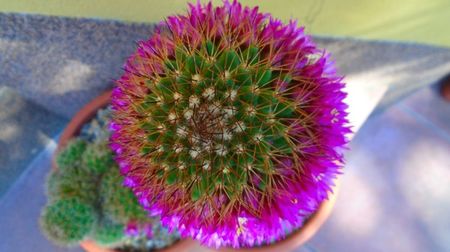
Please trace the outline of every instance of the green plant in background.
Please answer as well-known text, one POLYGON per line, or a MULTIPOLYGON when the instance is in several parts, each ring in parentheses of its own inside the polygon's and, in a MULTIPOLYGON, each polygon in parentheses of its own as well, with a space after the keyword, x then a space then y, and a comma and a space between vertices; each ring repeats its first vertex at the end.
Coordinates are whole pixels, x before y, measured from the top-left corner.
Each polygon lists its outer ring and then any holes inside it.
POLYGON ((83 166, 91 172, 95 174, 103 174, 114 165, 114 162, 111 155, 111 152, 107 151, 107 141, 102 143, 94 143, 86 146, 86 150, 83 156, 83 166))
POLYGON ((58 168, 58 170, 51 172, 47 181, 47 190, 49 198, 57 200, 67 198, 77 198, 92 205, 95 202, 97 195, 93 194, 97 189, 96 188, 97 178, 84 163, 86 163, 86 158, 92 155, 86 150, 88 147, 88 143, 81 139, 75 139, 74 141, 70 142, 65 150, 58 154, 56 161, 58 168))
POLYGON ((113 159, 112 153, 108 147, 108 133, 105 125, 97 125, 95 119, 92 124, 97 128, 93 135, 94 140, 90 141, 80 137, 74 139, 56 156, 56 163, 58 168, 51 171, 47 180, 47 188, 48 203, 42 211, 40 221, 42 229, 48 238, 57 244, 69 246, 74 245, 85 239, 91 239, 102 245, 111 247, 130 246, 130 240, 137 239, 129 235, 144 236, 147 240, 153 232, 152 228, 154 220, 148 217, 146 213, 138 203, 136 198, 130 189, 121 186, 123 178, 119 175, 119 170, 113 159))
POLYGON ((82 156, 86 148, 87 142, 81 139, 75 139, 75 140, 71 142, 67 148, 57 156, 56 160, 59 169, 64 170, 69 169, 75 166, 79 165, 82 158, 82 156))
MULTIPOLYGON (((47 189, 49 201, 47 206, 43 209, 41 220, 42 228, 47 236, 52 240, 61 245, 73 245, 88 237, 97 240, 101 243, 107 245, 115 243, 124 237, 123 233, 126 222, 120 223, 112 221, 104 216, 102 203, 103 199, 98 186, 102 183, 103 177, 111 177, 107 174, 114 170, 114 162, 110 151, 105 147, 98 143, 89 143, 81 139, 75 139, 69 143, 65 149, 57 155, 56 161, 58 169, 52 171, 49 175, 47 182, 47 189)), ((114 219, 126 220, 134 217, 130 216, 121 216, 114 219)), ((115 185, 120 187, 120 182, 115 185)))
POLYGON ((137 202, 136 198, 128 188, 121 186, 123 180, 118 169, 110 169, 103 177, 100 184, 100 193, 102 196, 102 204, 104 216, 117 223, 125 223, 129 222, 131 217, 134 222, 145 223, 148 219, 147 214, 137 202))

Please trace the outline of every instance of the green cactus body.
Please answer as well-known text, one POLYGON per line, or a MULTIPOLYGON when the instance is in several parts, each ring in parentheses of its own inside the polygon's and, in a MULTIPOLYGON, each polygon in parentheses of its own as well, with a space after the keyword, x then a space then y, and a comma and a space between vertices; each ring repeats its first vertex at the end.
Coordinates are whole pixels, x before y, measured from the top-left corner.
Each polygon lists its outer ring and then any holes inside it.
POLYGON ((95 225, 97 216, 94 208, 89 204, 82 201, 77 198, 64 198, 53 202, 44 209, 41 219, 41 224, 48 237, 55 241, 56 243, 66 245, 72 245, 83 239, 90 233, 95 225))
POLYGON ((59 169, 63 170, 68 169, 70 169, 75 166, 79 165, 82 159, 82 156, 85 150, 87 145, 86 141, 85 141, 81 139, 76 139, 76 140, 69 142, 62 152, 59 153, 56 159, 56 163, 57 163, 59 169))
POLYGON ((55 171, 56 178, 54 183, 57 184, 54 190, 54 195, 57 194, 55 198, 61 198, 76 197, 86 202, 93 204, 96 202, 97 195, 91 192, 95 192, 97 186, 96 183, 96 178, 89 173, 82 169, 76 168, 75 167, 72 169, 68 169, 65 171, 55 171))
MULTIPOLYGON (((96 117, 102 117, 102 121, 89 124, 87 128, 88 136, 84 138, 78 137, 70 141, 67 145, 56 157, 58 169, 52 170, 48 176, 46 189, 48 198, 48 202, 42 212, 40 220, 41 227, 49 239, 60 245, 73 245, 85 239, 91 239, 103 246, 110 247, 141 247, 147 249, 143 245, 147 244, 148 238, 146 233, 151 229, 154 220, 147 217, 147 213, 142 209, 131 190, 122 186, 123 177, 119 174, 119 168, 113 159, 113 155, 108 146, 108 132, 105 126, 110 115, 109 110, 101 110, 96 117), (129 229, 130 223, 134 225, 139 239, 133 236, 129 229)), ((167 237, 167 239, 158 237, 156 239, 164 242, 149 243, 154 245, 162 243, 164 247, 179 238, 176 234, 169 235, 161 230, 161 226, 155 225, 156 234, 167 237)))
POLYGON ((93 176, 92 172, 83 165, 85 157, 89 152, 84 150, 90 149, 89 145, 84 141, 78 139, 69 143, 66 148, 58 154, 57 161, 58 169, 51 172, 48 178, 47 184, 50 200, 54 199, 63 198, 76 197, 86 202, 92 203, 96 201, 96 195, 91 192, 96 190, 97 177, 93 176))
POLYGON ((274 159, 291 153, 295 145, 287 134, 288 130, 286 120, 300 116, 293 101, 286 99, 268 84, 278 81, 290 82, 290 76, 273 70, 261 55, 267 54, 254 45, 243 50, 239 48, 219 50, 213 42, 207 41, 204 46, 197 50, 191 50, 187 48, 177 48, 175 59, 166 59, 163 77, 157 78, 147 82, 147 86, 151 91, 136 108, 146 120, 142 121, 140 128, 146 132, 148 139, 141 148, 141 155, 149 158, 152 165, 162 167, 156 175, 169 185, 182 185, 190 191, 192 200, 208 200, 215 190, 223 190, 232 200, 234 195, 240 195, 248 180, 249 173, 259 180, 256 188, 246 188, 252 193, 259 194, 265 188, 271 186, 274 159))
POLYGON ((138 203, 136 198, 129 188, 123 187, 122 184, 123 179, 120 175, 117 166, 113 169, 109 169, 107 173, 105 173, 101 181, 100 188, 100 193, 102 202, 103 212, 106 217, 118 223, 127 223, 130 221, 143 222, 148 221, 147 214, 138 203))
POLYGON ((107 145, 107 142, 103 142, 99 143, 92 143, 87 146, 82 158, 84 167, 91 172, 95 174, 102 174, 109 170, 114 166, 114 162, 112 154, 107 145))

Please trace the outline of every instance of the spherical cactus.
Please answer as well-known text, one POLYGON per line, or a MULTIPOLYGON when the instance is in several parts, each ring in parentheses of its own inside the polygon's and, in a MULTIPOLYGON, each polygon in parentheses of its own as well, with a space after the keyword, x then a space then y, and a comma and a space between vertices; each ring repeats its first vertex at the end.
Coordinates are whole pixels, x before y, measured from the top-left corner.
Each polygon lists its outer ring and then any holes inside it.
POLYGON ((88 204, 74 197, 72 198, 58 200, 51 203, 45 207, 40 220, 41 225, 48 238, 59 244, 66 245, 74 245, 85 237, 90 233, 96 222, 97 214, 94 208, 89 204, 88 204))
POLYGON ((350 131, 347 125, 342 78, 337 75, 328 54, 318 49, 309 37, 292 21, 286 25, 267 14, 259 13, 257 8, 242 7, 239 3, 225 1, 224 6, 213 8, 211 3, 190 5, 188 14, 170 17, 160 24, 150 39, 139 43, 137 51, 127 61, 124 74, 117 82, 112 101, 113 113, 111 144, 125 179, 125 184, 133 189, 141 204, 152 214, 159 214, 164 225, 170 229, 177 228, 183 236, 191 236, 209 246, 253 246, 282 238, 287 231, 300 227, 304 219, 312 213, 327 196, 343 163, 341 150, 347 142, 345 135, 350 131))
POLYGON ((102 209, 105 216, 113 221, 124 225, 131 221, 140 222, 144 223, 149 220, 147 214, 138 202, 135 196, 130 189, 122 186, 123 182, 123 177, 120 176, 119 169, 117 167, 108 170, 103 176, 100 185, 100 193, 102 209))

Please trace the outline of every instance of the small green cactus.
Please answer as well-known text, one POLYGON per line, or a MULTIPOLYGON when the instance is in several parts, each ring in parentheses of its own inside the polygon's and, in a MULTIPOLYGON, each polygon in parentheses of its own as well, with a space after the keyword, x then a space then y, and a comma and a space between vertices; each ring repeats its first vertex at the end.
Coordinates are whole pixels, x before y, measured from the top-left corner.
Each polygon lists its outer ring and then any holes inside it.
POLYGON ((91 172, 98 174, 102 174, 108 170, 112 170, 110 168, 114 166, 114 162, 112 154, 108 147, 106 142, 101 143, 96 143, 90 144, 86 147, 86 151, 83 154, 82 158, 85 169, 86 168, 91 172))
POLYGON ((76 140, 69 142, 65 149, 59 153, 56 159, 56 163, 57 163, 59 169, 64 170, 67 168, 71 168, 76 165, 79 165, 81 161, 81 158, 86 148, 87 142, 81 139, 76 139, 76 140))
POLYGON ((120 174, 118 168, 114 169, 111 169, 103 176, 100 187, 100 194, 102 198, 103 213, 112 220, 121 223, 126 223, 131 220, 139 222, 143 222, 148 221, 147 214, 138 203, 136 198, 130 189, 122 186, 123 177, 120 174))
MULTIPOLYGON (((94 239, 102 245, 112 245, 124 238, 124 227, 128 220, 123 214, 120 218, 123 222, 116 222, 107 218, 102 205, 103 198, 99 188, 104 176, 111 183, 118 183, 114 185, 110 184, 108 188, 119 188, 121 192, 128 189, 122 188, 120 182, 121 178, 120 174, 107 175, 118 169, 113 160, 112 154, 107 146, 107 142, 87 142, 77 138, 68 143, 66 148, 58 154, 57 159, 58 170, 52 170, 47 179, 47 194, 49 198, 48 204, 43 210, 40 221, 45 234, 56 243, 62 245, 72 245, 87 237, 94 239), (117 177, 112 179, 112 175, 117 177)), ((126 201, 136 206, 130 208, 135 209, 140 207, 138 202, 126 201)), ((108 191, 107 198, 113 197, 108 191)), ((131 207, 123 206, 124 210, 131 207)), ((135 197, 130 191, 130 196, 135 197)))
POLYGON ((55 201, 46 207, 43 212, 41 218, 41 225, 47 236, 58 244, 68 245, 72 245, 85 238, 92 230, 96 222, 97 214, 94 208, 89 204, 82 201, 75 197, 71 198, 66 198, 55 201))
MULTIPOLYGON (((47 188, 48 203, 42 212, 40 222, 45 234, 56 243, 62 245, 72 245, 84 239, 91 239, 103 246, 118 248, 130 247, 140 248, 142 244, 147 244, 148 238, 143 237, 144 243, 136 243, 131 231, 133 226, 138 234, 145 233, 155 220, 148 218, 146 213, 140 206, 131 190, 122 186, 122 177, 119 172, 119 168, 113 158, 113 154, 108 145, 108 137, 109 133, 106 127, 110 113, 108 109, 98 112, 97 118, 102 117, 102 121, 98 122, 94 119, 90 124, 86 125, 85 135, 76 138, 69 142, 65 149, 58 153, 56 159, 57 169, 51 171, 47 179, 47 188)), ((176 234, 168 235, 159 231, 162 227, 155 224, 156 233, 162 237, 156 237, 164 246, 179 238, 176 234)))
MULTIPOLYGON (((93 203, 96 201, 97 195, 91 192, 96 191, 97 183, 97 178, 93 176, 90 172, 76 165, 71 166, 66 163, 65 170, 60 170, 52 171, 49 175, 48 182, 47 180, 48 193, 50 201, 55 199, 64 198, 75 197, 86 202, 93 203)), ((61 154, 65 154, 64 150, 61 154)))

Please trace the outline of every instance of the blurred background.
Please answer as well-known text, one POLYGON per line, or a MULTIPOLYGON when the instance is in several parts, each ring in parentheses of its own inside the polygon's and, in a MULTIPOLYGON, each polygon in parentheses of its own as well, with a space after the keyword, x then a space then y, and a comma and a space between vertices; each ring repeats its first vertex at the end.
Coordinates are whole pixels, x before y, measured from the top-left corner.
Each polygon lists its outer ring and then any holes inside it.
MULTIPOLYGON (((240 3, 251 6, 259 6, 262 11, 271 13, 275 16, 285 21, 291 19, 298 19, 300 24, 305 25, 309 33, 342 36, 354 36, 364 38, 397 40, 428 43, 437 45, 450 46, 450 36, 448 29, 450 14, 450 1, 444 0, 401 0, 397 1, 381 0, 269 0, 262 1, 253 0, 244 0, 240 3)), ((167 16, 176 13, 183 13, 186 9, 186 0, 135 0, 131 1, 123 0, 81 0, 77 1, 71 0, 18 0, 12 1, 0 0, 0 11, 9 12, 29 13, 75 17, 85 17, 120 20, 134 22, 158 22, 167 16)), ((214 0, 213 4, 220 4, 222 0, 214 0)))
MULTIPOLYGON (((450 0, 272 0, 268 1, 242 0, 243 5, 259 5, 261 10, 285 21, 296 19, 314 36, 319 45, 333 54, 341 74, 345 75, 350 87, 351 112, 358 117, 342 181, 335 208, 329 220, 306 246, 296 251, 340 251, 450 251, 450 103, 444 99, 440 91, 444 84, 450 82, 450 0)), ((45 202, 41 186, 52 155, 44 151, 55 144, 55 140, 74 113, 85 103, 112 85, 112 80, 120 76, 122 63, 135 47, 134 42, 147 38, 153 24, 172 14, 185 12, 187 2, 182 0, 46 0, 0 0, 0 251, 69 251, 50 245, 40 233, 37 223, 40 208, 45 202)))

